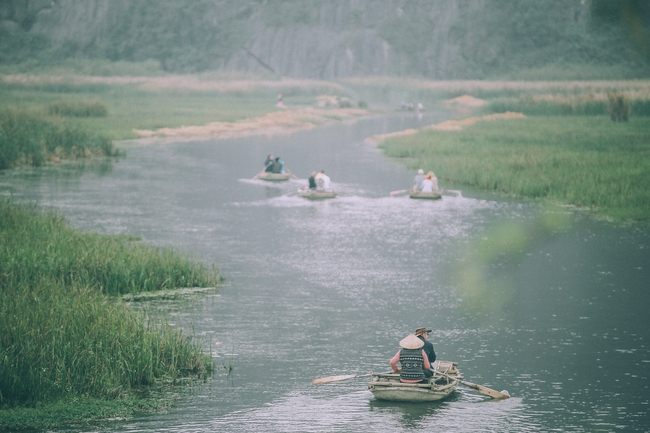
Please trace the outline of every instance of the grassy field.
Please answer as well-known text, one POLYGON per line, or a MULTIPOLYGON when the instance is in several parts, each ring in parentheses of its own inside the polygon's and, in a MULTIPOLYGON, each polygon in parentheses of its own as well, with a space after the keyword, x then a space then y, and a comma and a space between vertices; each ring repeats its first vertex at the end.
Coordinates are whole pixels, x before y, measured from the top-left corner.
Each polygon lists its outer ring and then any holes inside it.
POLYGON ((0 106, 23 110, 45 118, 60 117, 54 114, 51 108, 61 104, 69 106, 100 104, 106 109, 106 114, 101 116, 75 117, 79 123, 94 132, 115 140, 137 138, 132 129, 154 130, 158 128, 203 125, 216 121, 233 122, 244 119, 258 117, 280 110, 275 105, 278 93, 282 91, 284 103, 291 107, 314 105, 321 94, 344 94, 343 87, 334 83, 309 80, 267 80, 214 75, 136 77, 106 77, 65 75, 61 76, 43 75, 11 75, 0 77, 0 106))
POLYGON ((554 202, 594 208, 598 213, 618 219, 650 220, 650 119, 646 117, 632 117, 629 122, 613 122, 604 116, 538 116, 529 118, 476 123, 457 131, 423 131, 413 135, 389 139, 381 145, 389 157, 405 158, 410 169, 422 168, 434 171, 444 187, 446 181, 517 196, 525 196, 554 202))
POLYGON ((97 401, 112 400, 111 406, 116 413, 140 409, 148 403, 138 404, 133 401, 134 389, 185 375, 204 375, 213 370, 211 355, 203 351, 200 342, 157 319, 135 312, 120 300, 105 294, 135 293, 166 288, 195 286, 206 287, 219 285, 220 277, 215 269, 209 269, 181 253, 146 246, 131 237, 82 234, 70 229, 60 217, 47 215, 2 201, 0 205, 0 377, 0 429, 31 425, 40 419, 51 419, 52 413, 44 413, 40 416, 19 408, 36 407, 52 412, 53 408, 84 399, 88 407, 80 411, 56 409, 53 413, 66 413, 57 423, 70 421, 68 417, 85 419, 104 416, 97 401))

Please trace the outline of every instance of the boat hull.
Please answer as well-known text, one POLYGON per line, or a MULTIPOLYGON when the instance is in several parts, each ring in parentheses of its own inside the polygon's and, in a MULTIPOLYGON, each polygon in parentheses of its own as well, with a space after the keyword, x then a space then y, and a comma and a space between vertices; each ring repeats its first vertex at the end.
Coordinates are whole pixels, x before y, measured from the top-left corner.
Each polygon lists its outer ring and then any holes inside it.
POLYGON ((286 181, 290 179, 291 175, 291 173, 270 173, 266 172, 259 175, 258 179, 267 181, 274 182, 286 181))
MULTIPOLYGON (((399 374, 390 374, 380 373, 373 375, 368 387, 375 398, 382 400, 400 402, 430 402, 442 400, 451 394, 458 386, 459 382, 441 375, 436 375, 431 379, 424 383, 410 384, 399 382, 399 374)), ((463 377, 456 368, 457 363, 448 361, 435 361, 434 368, 447 374, 453 378, 463 379, 463 377)))
POLYGON ((413 190, 409 192, 409 197, 415 199, 423 199, 434 200, 441 199, 442 197, 442 191, 425 192, 419 191, 413 191, 413 190))
POLYGON ((333 198, 337 196, 337 191, 325 191, 311 190, 309 191, 301 192, 300 195, 302 197, 311 200, 317 200, 328 199, 333 198))

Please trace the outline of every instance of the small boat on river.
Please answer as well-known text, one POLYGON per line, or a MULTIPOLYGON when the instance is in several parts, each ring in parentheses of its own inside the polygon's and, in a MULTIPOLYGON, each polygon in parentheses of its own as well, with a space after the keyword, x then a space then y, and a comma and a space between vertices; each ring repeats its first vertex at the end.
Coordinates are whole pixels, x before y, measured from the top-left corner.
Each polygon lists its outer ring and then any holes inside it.
POLYGON ((415 199, 423 199, 434 200, 441 199, 443 192, 442 190, 435 190, 431 192, 425 192, 414 190, 410 190, 409 193, 409 197, 415 199))
POLYGON ((338 192, 335 190, 320 190, 309 189, 307 190, 301 190, 299 194, 301 197, 306 198, 312 200, 317 200, 333 198, 337 196, 338 192))
POLYGON ((259 179, 272 182, 288 181, 291 177, 293 175, 289 172, 281 173, 266 172, 257 175, 256 178, 259 179))
POLYGON ((458 386, 460 382, 464 378, 457 368, 458 363, 449 361, 436 360, 432 366, 436 371, 435 375, 419 383, 404 383, 400 382, 399 373, 383 373, 371 374, 371 380, 367 387, 377 399, 382 400, 404 402, 429 402, 441 400, 450 395, 458 386))

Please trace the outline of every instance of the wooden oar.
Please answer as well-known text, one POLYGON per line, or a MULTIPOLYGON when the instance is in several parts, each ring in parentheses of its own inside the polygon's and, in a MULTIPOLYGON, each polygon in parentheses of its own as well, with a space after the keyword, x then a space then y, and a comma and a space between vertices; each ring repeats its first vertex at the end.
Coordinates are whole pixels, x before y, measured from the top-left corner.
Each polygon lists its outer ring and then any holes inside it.
POLYGON ((312 384, 316 385, 317 384, 322 384, 342 381, 355 378, 371 376, 372 372, 367 374, 357 375, 342 375, 317 378, 312 381, 312 384))
POLYGON ((510 395, 492 389, 484 386, 469 382, 465 381, 459 379, 437 370, 434 370, 435 373, 445 376, 450 379, 459 382, 464 385, 469 387, 482 394, 496 399, 505 399, 510 398, 510 395))
POLYGON ((377 373, 373 373, 371 372, 367 374, 353 375, 341 375, 317 378, 312 381, 312 384, 316 385, 317 384, 322 384, 342 381, 355 378, 372 376, 374 374, 391 374, 394 372, 390 371, 391 372, 377 373))
POLYGON ((398 191, 394 191, 390 192, 390 195, 393 196, 401 194, 407 193, 411 190, 396 190, 398 191))
POLYGON ((256 174, 252 179, 252 180, 256 180, 259 176, 265 172, 265 169, 263 169, 263 170, 256 174))

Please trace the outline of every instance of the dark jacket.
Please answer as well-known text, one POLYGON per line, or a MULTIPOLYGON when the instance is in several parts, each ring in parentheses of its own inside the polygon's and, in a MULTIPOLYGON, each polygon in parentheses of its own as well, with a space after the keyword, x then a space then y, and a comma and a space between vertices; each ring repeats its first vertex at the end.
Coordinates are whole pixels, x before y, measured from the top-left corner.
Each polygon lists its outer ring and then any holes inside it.
POLYGON ((417 337, 424 342, 424 346, 422 348, 425 352, 426 353, 430 363, 433 364, 433 363, 436 359, 436 355, 432 343, 420 336, 417 337))

